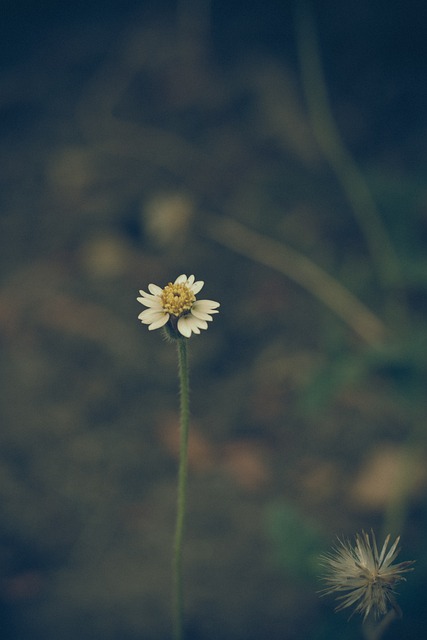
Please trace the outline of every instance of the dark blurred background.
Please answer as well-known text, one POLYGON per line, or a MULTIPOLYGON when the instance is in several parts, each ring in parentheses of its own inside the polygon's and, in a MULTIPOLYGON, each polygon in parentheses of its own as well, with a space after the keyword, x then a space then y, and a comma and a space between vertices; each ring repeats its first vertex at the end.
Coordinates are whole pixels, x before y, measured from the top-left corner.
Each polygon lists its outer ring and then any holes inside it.
POLYGON ((360 639, 360 620, 333 611, 332 598, 319 599, 319 554, 329 550, 337 536, 351 536, 362 529, 402 536, 401 560, 417 560, 416 568, 399 590, 404 617, 390 628, 387 638, 421 638, 426 625, 427 521, 426 427, 427 335, 427 152, 426 5, 422 2, 324 0, 310 5, 276 0, 226 2, 222 0, 72 2, 3 0, 0 5, 1 263, 0 300, 0 627, 2 640, 165 640, 170 638, 171 545, 174 525, 178 426, 178 388, 174 347, 138 323, 137 291, 152 282, 162 286, 184 272, 206 281, 202 297, 221 301, 221 311, 207 332, 190 340, 192 407, 188 525, 185 552, 187 640, 360 639))

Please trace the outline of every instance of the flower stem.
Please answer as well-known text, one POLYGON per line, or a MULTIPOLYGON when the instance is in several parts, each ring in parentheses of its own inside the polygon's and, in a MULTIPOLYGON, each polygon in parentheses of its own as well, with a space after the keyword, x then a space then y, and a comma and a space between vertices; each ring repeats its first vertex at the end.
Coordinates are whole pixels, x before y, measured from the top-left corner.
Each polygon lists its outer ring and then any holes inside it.
POLYGON ((189 417, 189 378, 187 348, 187 339, 178 339, 177 343, 178 351, 178 363, 180 386, 180 447, 178 481, 177 509, 174 545, 173 570, 173 599, 174 621, 174 640, 183 640, 183 608, 182 565, 182 550, 184 531, 186 506, 188 447, 189 417))
POLYGON ((378 624, 377 626, 372 629, 365 629, 365 636, 366 640, 381 640, 384 633, 390 624, 393 620, 398 619, 402 617, 402 613, 399 606, 395 603, 392 609, 390 609, 384 617, 378 624))

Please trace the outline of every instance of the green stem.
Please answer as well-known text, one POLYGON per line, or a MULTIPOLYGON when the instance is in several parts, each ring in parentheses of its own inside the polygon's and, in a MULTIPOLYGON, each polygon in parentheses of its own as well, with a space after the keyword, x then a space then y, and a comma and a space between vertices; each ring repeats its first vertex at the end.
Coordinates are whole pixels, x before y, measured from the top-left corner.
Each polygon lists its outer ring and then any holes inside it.
POLYGON ((183 608, 182 565, 182 551, 185 521, 187 484, 189 413, 189 378, 187 348, 187 339, 179 339, 177 343, 178 351, 178 362, 180 385, 180 450, 178 480, 177 511, 174 544, 173 577, 174 639, 183 640, 183 608))

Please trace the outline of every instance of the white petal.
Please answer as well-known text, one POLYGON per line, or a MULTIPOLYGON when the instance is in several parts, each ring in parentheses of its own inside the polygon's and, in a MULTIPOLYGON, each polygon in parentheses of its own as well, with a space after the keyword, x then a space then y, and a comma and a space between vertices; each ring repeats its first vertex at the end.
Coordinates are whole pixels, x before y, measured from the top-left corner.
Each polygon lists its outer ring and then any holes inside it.
POLYGON ((191 290, 195 295, 200 292, 204 285, 204 281, 196 281, 195 283, 190 286, 191 290))
POLYGON ((166 318, 165 323, 169 318, 169 314, 163 311, 159 311, 150 309, 146 309, 146 310, 142 312, 138 315, 138 319, 145 324, 149 324, 153 322, 156 322, 162 318, 166 318))
POLYGON ((157 296, 161 295, 163 290, 158 286, 154 284, 149 284, 148 287, 149 291, 154 295, 157 296))
POLYGON ((200 311, 209 312, 209 313, 214 311, 212 310, 215 309, 220 306, 220 303, 210 300, 199 300, 194 303, 193 307, 196 306, 200 311))
POLYGON ((138 316, 139 319, 146 319, 153 318, 155 319, 168 313, 163 310, 152 309, 148 308, 141 312, 138 316))
POLYGON ((177 327, 179 331, 183 336, 188 338, 191 336, 192 330, 191 326, 187 319, 191 316, 183 316, 178 320, 177 327))
POLYGON ((211 321, 214 319, 208 313, 200 312, 199 310, 195 309, 194 308, 194 304, 191 310, 191 314, 195 316, 195 317, 200 320, 211 321))
POLYGON ((139 291, 139 292, 141 296, 149 298, 153 298, 158 296, 155 296, 142 290, 139 291))
POLYGON ((186 283, 191 289, 196 277, 194 275, 190 275, 187 279, 187 283, 186 283))
POLYGON ((201 329, 207 329, 208 325, 205 319, 199 319, 198 317, 194 316, 190 314, 184 317, 189 318, 188 322, 190 322, 192 326, 196 326, 201 329))
POLYGON ((184 326, 184 331, 187 331, 187 328, 190 332, 191 333, 187 336, 185 333, 186 337, 190 337, 192 332, 196 334, 200 334, 201 332, 199 327, 196 322, 193 321, 190 316, 184 316, 184 317, 180 319, 185 319, 180 325, 180 321, 178 321, 178 330, 182 333, 183 333, 182 329, 184 326))
POLYGON ((148 329, 151 330, 149 331, 157 329, 165 325, 167 322, 169 318, 169 314, 166 314, 166 315, 155 322, 153 322, 149 325, 148 329))
POLYGON ((191 312, 198 317, 203 318, 205 314, 211 316, 211 315, 220 312, 216 309, 212 308, 212 301, 207 301, 201 300, 203 301, 197 301, 192 305, 191 312))
POLYGON ((192 332, 196 333, 200 333, 200 329, 207 329, 208 326, 206 322, 202 320, 199 320, 190 314, 188 314, 179 318, 177 326, 180 333, 186 337, 190 337, 192 332))
POLYGON ((159 298, 155 297, 149 298, 136 298, 138 299, 136 300, 145 306, 150 307, 154 309, 162 310, 162 304, 159 298))
POLYGON ((205 331, 208 327, 208 325, 206 321, 205 320, 196 318, 197 323, 197 327, 201 329, 205 329, 205 331))
POLYGON ((183 284, 187 282, 187 277, 185 274, 181 274, 175 281, 174 284, 183 284))

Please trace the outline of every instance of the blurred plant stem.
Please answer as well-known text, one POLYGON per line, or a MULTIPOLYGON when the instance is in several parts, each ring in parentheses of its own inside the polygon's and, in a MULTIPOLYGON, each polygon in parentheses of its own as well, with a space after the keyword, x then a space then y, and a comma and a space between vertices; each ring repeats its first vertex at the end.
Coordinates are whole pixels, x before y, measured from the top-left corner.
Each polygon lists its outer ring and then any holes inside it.
POLYGON ((180 382, 180 440, 179 463, 178 482, 177 511, 174 544, 173 571, 173 601, 174 623, 174 640, 182 640, 184 636, 183 627, 183 589, 182 566, 182 549, 185 524, 187 481, 188 453, 189 411, 189 378, 187 344, 187 339, 183 338, 177 340, 179 378, 180 382))
POLYGON ((373 346, 385 341, 387 333, 386 327, 379 318, 368 309, 362 302, 340 283, 308 258, 294 249, 253 231, 244 225, 230 218, 210 215, 205 217, 204 231, 213 239, 238 253, 276 270, 300 285, 329 308, 339 317, 366 343, 373 346))
POLYGON ((365 237, 380 285, 387 295, 386 300, 386 311, 390 319, 404 314, 404 308, 393 292, 398 288, 402 290, 402 276, 398 257, 363 174, 344 144, 333 116, 327 92, 313 17, 309 4, 302 0, 297 3, 296 21, 297 43, 299 54, 301 78, 312 129, 320 149, 336 176, 349 202, 355 217, 365 237))
MULTIPOLYGON (((333 116, 322 66, 317 36, 311 7, 306 0, 299 0, 297 4, 296 19, 297 43, 299 52, 300 70, 302 83, 313 133, 323 154, 341 185, 368 246, 378 282, 384 294, 384 319, 390 335, 397 340, 409 332, 411 322, 406 300, 405 285, 401 269, 400 261, 364 176, 358 167, 351 154, 346 148, 333 116)), ((384 521, 385 533, 392 532, 396 535, 403 530, 407 515, 409 495, 413 486, 413 472, 419 457, 418 451, 421 435, 417 423, 419 419, 412 419, 412 425, 400 466, 386 511, 384 521)), ((381 635, 374 635, 375 640, 381 635)))
POLYGON ((372 627, 365 625, 362 627, 364 636, 366 640, 380 640, 392 621, 398 619, 402 617, 402 613, 399 606, 395 603, 393 608, 388 611, 387 613, 377 625, 372 627))

